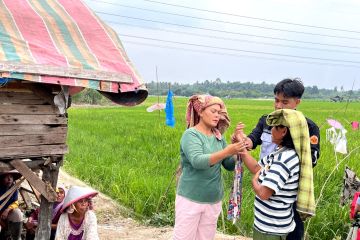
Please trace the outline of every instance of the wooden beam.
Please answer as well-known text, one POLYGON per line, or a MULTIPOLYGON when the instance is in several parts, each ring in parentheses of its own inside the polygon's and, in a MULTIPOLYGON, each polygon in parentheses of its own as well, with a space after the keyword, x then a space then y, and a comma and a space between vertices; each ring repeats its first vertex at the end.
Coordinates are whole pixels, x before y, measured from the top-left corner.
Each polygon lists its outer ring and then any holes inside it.
POLYGON ((52 126, 39 124, 37 125, 33 124, 25 125, 10 124, 8 125, 0 125, 0 132, 2 136, 26 135, 30 135, 35 134, 33 135, 40 134, 66 134, 67 132, 67 126, 65 125, 50 125, 52 126))
POLYGON ((23 105, 15 104, 4 104, 0 105, 0 114, 19 114, 23 115, 27 114, 32 115, 44 115, 42 114, 49 115, 58 115, 60 114, 59 110, 56 106, 50 105, 29 105, 25 103, 23 105))
MULTIPOLYGON (((44 240, 46 240, 50 238, 51 228, 51 220, 53 207, 53 203, 47 201, 47 199, 42 196, 41 198, 41 202, 39 220, 39 224, 37 228, 36 233, 35 239, 44 240)), ((56 189, 57 181, 58 181, 59 167, 62 163, 62 158, 61 161, 57 163, 56 167, 51 169, 49 165, 43 169, 43 181, 50 182, 51 186, 56 189)), ((52 161, 56 161, 55 157, 50 158, 52 161)))
POLYGON ((61 124, 67 124, 67 120, 65 116, 47 115, 18 115, 4 114, 0 114, 0 124, 47 124, 51 125, 52 124, 56 125, 61 124))
POLYGON ((66 132, 65 134, 38 135, 34 135, 12 136, 1 136, 0 134, 0 146, 14 147, 27 146, 49 145, 54 144, 65 144, 66 142, 66 132))
POLYGON ((8 104, 17 105, 27 104, 38 105, 43 105, 47 103, 47 101, 43 99, 28 99, 30 100, 24 99, 13 99, 11 102, 7 101, 1 101, 0 99, 0 103, 4 104, 4 103, 8 104))
POLYGON ((45 183, 39 179, 37 175, 32 172, 22 161, 17 159, 18 160, 14 160, 10 161, 10 164, 14 167, 28 180, 31 185, 39 191, 42 195, 44 197, 48 200, 46 201, 52 202, 56 201, 57 197, 57 194, 48 181, 45 183))
MULTIPOLYGON (((37 170, 41 168, 44 165, 45 161, 46 160, 33 160, 31 161, 23 161, 24 164, 26 164, 26 166, 33 170, 37 170)), ((14 168, 11 164, 1 161, 0 162, 0 172, 5 172, 13 170, 14 168)))
POLYGON ((0 159, 19 158, 26 158, 39 157, 46 156, 59 155, 63 155, 68 152, 67 146, 63 144, 58 144, 60 145, 44 145, 34 146, 14 147, 10 147, 0 148, 0 159))
POLYGON ((79 67, 59 66, 40 64, 18 62, 12 61, 14 62, 1 62, 0 67, 0 71, 8 74, 12 72, 19 73, 28 74, 36 76, 61 76, 66 79, 70 78, 81 79, 92 79, 97 81, 102 80, 113 82, 122 83, 133 83, 133 79, 132 76, 124 72, 110 71, 102 71, 98 69, 97 70, 80 68, 79 67))

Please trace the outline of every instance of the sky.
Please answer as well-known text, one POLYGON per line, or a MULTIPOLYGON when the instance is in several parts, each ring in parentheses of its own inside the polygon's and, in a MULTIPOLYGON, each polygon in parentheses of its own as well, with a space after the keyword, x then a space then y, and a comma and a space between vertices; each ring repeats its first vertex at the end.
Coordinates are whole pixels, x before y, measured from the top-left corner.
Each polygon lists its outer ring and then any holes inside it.
POLYGON ((202 82, 206 80, 213 81, 218 78, 225 82, 235 82, 276 83, 285 78, 301 78, 305 86, 315 86, 329 89, 360 90, 360 17, 360 2, 356 0, 290 0, 142 0, 83 0, 100 18, 117 32, 129 57, 146 83, 153 81, 187 83, 202 82))

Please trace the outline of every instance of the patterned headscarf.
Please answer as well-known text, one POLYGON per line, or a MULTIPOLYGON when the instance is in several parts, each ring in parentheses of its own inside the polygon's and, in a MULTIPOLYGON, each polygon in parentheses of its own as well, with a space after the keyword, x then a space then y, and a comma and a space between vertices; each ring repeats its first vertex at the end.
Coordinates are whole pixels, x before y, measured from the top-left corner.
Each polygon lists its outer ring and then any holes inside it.
POLYGON ((285 126, 289 128, 291 137, 295 146, 295 150, 299 158, 300 162, 300 169, 299 184, 297 200, 297 210, 303 220, 314 215, 315 215, 315 200, 314 193, 313 176, 312 163, 308 125, 306 119, 302 113, 298 111, 289 109, 281 109, 273 112, 267 117, 267 124, 270 126, 277 126, 281 125, 285 126))
POLYGON ((220 119, 217 126, 213 130, 213 131, 215 135, 218 139, 221 139, 221 135, 226 131, 230 124, 230 120, 228 116, 226 108, 224 103, 220 98, 209 95, 195 95, 191 97, 190 98, 188 102, 186 116, 187 128, 189 128, 194 126, 199 123, 200 119, 200 117, 199 113, 208 107, 217 104, 219 104, 221 108, 221 114, 220 119))

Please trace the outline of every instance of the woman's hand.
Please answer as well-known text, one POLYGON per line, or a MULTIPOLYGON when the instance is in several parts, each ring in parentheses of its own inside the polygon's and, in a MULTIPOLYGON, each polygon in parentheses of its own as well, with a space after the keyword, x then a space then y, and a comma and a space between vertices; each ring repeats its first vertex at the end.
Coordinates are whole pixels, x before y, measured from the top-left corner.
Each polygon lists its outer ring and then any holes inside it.
POLYGON ((237 142, 243 142, 246 138, 246 136, 244 132, 245 124, 244 124, 241 122, 239 122, 236 127, 234 132, 234 136, 237 142))
POLYGON ((241 153, 242 151, 246 151, 246 147, 244 142, 238 142, 230 144, 225 148, 225 150, 229 156, 233 155, 237 155, 241 153))
POLYGON ((233 143, 228 145, 222 150, 211 154, 210 157, 209 161, 209 165, 212 166, 222 160, 229 157, 240 154, 241 151, 246 150, 245 143, 243 142, 236 142, 238 143, 233 143))

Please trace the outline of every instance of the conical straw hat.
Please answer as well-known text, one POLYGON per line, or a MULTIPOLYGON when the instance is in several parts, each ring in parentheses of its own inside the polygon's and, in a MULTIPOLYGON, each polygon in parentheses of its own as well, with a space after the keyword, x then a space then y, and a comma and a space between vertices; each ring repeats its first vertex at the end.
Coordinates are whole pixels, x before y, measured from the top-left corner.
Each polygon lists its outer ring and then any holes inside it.
POLYGON ((97 195, 99 193, 94 190, 89 188, 88 188, 77 186, 72 186, 68 191, 64 200, 64 205, 63 203, 62 211, 63 211, 72 204, 84 198, 91 198, 97 195))
POLYGON ((12 169, 14 170, 4 172, 0 172, 0 179, 3 175, 8 174, 12 174, 13 176, 14 181, 19 179, 23 176, 15 169, 12 169))

